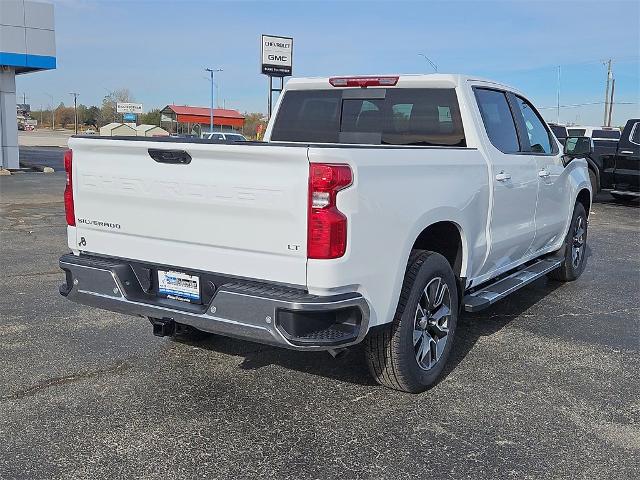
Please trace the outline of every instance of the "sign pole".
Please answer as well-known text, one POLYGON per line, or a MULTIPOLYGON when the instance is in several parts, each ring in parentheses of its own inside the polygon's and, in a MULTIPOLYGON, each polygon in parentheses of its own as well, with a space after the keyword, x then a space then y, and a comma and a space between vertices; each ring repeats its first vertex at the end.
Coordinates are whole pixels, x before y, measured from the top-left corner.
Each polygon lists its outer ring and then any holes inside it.
POLYGON ((273 78, 271 75, 268 76, 269 80, 269 86, 268 107, 268 116, 267 120, 269 120, 272 114, 272 96, 273 90, 272 86, 273 78))

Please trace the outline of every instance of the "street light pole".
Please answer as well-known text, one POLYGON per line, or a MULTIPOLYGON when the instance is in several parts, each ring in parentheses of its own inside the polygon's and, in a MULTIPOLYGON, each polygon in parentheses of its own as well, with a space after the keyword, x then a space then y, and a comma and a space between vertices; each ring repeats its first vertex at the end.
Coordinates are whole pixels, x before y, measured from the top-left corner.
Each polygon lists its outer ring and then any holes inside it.
POLYGON ((77 98, 79 94, 75 92, 70 92, 69 94, 74 96, 74 114, 75 132, 76 136, 78 133, 78 124, 77 105, 77 98))
POLYGON ((211 99, 210 122, 210 133, 214 132, 213 131, 214 125, 214 73, 223 71, 222 69, 206 68, 205 70, 210 73, 211 89, 211 99))
POLYGON ((430 65, 434 70, 437 74, 438 70, 438 68, 436 64, 424 54, 422 53, 418 53, 418 55, 419 55, 425 58, 425 59, 430 65))

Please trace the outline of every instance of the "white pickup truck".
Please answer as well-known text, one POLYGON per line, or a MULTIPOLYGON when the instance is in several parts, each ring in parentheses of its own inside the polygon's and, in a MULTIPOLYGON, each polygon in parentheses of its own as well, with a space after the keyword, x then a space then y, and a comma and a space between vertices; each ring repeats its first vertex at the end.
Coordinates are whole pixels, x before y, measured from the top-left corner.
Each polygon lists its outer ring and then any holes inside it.
POLYGON ((591 142, 568 141, 564 152, 540 115, 523 94, 502 84, 459 75, 417 75, 291 79, 286 85, 262 142, 224 143, 201 139, 72 137, 64 160, 68 178, 65 194, 69 252, 59 262, 67 277, 60 294, 78 303, 148 318, 156 335, 207 332, 300 350, 326 350, 334 354, 362 341, 372 375, 383 385, 403 391, 422 392, 438 379, 451 350, 460 312, 481 310, 543 275, 570 282, 583 271, 591 190, 585 155, 591 142))

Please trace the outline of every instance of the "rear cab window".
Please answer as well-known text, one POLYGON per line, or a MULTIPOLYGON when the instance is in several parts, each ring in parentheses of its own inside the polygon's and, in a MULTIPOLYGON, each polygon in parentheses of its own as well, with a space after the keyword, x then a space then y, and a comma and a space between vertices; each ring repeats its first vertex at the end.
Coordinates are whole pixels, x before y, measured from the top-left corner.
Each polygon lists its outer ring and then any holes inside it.
POLYGON ((565 127, 557 125, 549 125, 549 126, 554 134, 558 139, 563 139, 567 138, 567 130, 565 127))
POLYGON ((615 130, 593 130, 592 134, 592 138, 595 139, 602 139, 619 140, 620 138, 620 132, 615 130))
POLYGON ((581 136, 585 136, 586 130, 587 129, 568 129, 568 136, 576 137, 576 136, 580 137, 581 136))
POLYGON ((452 88, 398 88, 338 89, 334 88, 325 90, 291 90, 285 93, 276 118, 271 136, 272 141, 412 146, 466 147, 466 141, 456 91, 452 88))

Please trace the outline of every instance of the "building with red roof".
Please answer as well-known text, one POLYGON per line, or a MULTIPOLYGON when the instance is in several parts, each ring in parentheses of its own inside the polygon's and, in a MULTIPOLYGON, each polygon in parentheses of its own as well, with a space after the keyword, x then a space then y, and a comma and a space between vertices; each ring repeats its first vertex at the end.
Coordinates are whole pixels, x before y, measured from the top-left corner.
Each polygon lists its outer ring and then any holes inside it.
MULTIPOLYGON (((209 130, 211 109, 207 107, 198 107, 174 105, 168 105, 161 111, 161 126, 171 133, 191 134, 209 130)), ((215 108, 213 111, 214 119, 214 130, 219 131, 241 131, 244 125, 245 117, 236 110, 215 108)))

